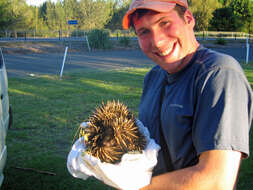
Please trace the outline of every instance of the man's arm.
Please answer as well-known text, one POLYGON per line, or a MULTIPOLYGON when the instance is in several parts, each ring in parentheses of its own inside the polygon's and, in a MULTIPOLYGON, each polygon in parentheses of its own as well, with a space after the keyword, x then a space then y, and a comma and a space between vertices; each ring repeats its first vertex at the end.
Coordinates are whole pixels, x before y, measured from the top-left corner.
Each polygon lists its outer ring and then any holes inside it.
POLYGON ((212 150, 203 153, 200 155, 198 164, 194 166, 179 170, 163 174, 152 178, 150 185, 143 188, 141 190, 183 190, 224 190, 233 190, 236 180, 241 158, 241 153, 236 151, 228 150, 212 150))

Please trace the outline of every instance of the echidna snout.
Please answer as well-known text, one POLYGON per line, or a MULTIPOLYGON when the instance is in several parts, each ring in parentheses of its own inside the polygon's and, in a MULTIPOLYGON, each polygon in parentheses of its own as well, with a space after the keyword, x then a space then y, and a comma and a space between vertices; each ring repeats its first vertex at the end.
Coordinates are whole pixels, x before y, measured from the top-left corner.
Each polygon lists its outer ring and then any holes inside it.
POLYGON ((109 127, 110 126, 105 126, 103 131, 99 134, 98 142, 97 142, 99 147, 106 146, 113 146, 115 143, 115 141, 113 137, 114 137, 114 133, 113 128, 109 127))

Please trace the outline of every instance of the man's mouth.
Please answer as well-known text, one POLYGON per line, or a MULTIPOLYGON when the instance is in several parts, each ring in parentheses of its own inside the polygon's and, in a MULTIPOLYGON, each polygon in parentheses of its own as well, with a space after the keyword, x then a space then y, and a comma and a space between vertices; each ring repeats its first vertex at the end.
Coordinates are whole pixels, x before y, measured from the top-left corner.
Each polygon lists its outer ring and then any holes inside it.
POLYGON ((166 56, 173 52, 175 50, 176 44, 175 42, 172 47, 163 51, 161 51, 157 52, 157 55, 162 56, 166 56))
POLYGON ((159 56, 167 56, 171 51, 171 49, 168 49, 168 50, 161 52, 158 53, 159 56))

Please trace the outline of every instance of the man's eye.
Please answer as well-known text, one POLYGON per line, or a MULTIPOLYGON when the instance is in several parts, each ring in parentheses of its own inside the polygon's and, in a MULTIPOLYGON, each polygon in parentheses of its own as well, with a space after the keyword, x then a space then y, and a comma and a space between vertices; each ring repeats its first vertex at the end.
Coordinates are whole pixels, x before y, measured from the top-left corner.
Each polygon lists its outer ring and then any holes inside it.
POLYGON ((147 30, 142 30, 138 32, 137 35, 140 36, 147 34, 148 34, 149 31, 147 30))
POLYGON ((162 21, 161 23, 160 21, 160 26, 164 26, 168 24, 170 22, 166 21, 162 21))

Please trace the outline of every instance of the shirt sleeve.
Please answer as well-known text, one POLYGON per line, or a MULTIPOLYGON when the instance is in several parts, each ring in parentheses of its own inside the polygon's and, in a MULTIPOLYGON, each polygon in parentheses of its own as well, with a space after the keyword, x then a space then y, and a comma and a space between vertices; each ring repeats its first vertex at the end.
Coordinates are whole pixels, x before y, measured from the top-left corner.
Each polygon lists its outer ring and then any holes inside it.
POLYGON ((252 93, 251 88, 243 72, 229 67, 228 68, 222 67, 218 67, 209 70, 209 71, 201 75, 197 81, 196 88, 196 111, 194 116, 192 132, 194 145, 198 155, 205 151, 217 149, 220 150, 233 150, 242 152, 246 157, 249 156, 249 133, 252 117, 252 108, 251 104, 252 100, 252 93))

